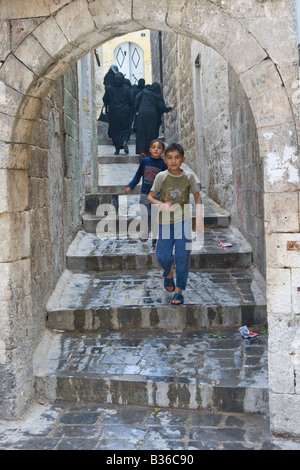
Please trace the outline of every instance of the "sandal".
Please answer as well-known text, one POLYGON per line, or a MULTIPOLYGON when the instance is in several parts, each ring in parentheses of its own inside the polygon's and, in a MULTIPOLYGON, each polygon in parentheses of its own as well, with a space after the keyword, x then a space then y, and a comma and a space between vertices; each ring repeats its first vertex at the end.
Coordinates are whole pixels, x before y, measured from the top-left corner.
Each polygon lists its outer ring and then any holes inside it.
POLYGON ((175 286, 174 279, 172 278, 164 278, 164 285, 165 289, 169 292, 173 292, 175 290, 175 286), (167 289, 167 287, 171 287, 173 289, 171 290, 167 289))
POLYGON ((176 305, 182 305, 184 301, 184 299, 183 295, 179 293, 175 293, 175 295, 173 297, 172 301, 172 305, 178 306, 176 305), (173 302, 174 300, 178 300, 180 302, 173 302))

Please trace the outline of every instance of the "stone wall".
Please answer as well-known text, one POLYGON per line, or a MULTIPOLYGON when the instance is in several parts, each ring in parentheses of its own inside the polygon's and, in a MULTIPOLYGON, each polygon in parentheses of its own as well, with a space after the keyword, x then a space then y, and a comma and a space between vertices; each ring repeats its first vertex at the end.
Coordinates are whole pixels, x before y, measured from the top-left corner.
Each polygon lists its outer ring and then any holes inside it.
POLYGON ((29 182, 29 204, 31 232, 31 249, 32 255, 31 262, 33 327, 32 336, 35 343, 44 325, 44 315, 45 303, 44 292, 50 293, 61 265, 61 251, 62 247, 59 238, 59 228, 62 216, 62 196, 61 179, 63 175, 63 90, 62 81, 57 81, 52 92, 43 101, 41 113, 38 119, 30 154, 30 161, 28 170, 29 182), (57 262, 57 267, 53 268, 57 262))
POLYGON ((32 309, 33 319, 33 343, 35 346, 43 333, 45 305, 53 290, 60 275, 65 267, 65 256, 67 248, 81 225, 81 217, 83 212, 82 179, 81 163, 79 157, 78 134, 78 85, 76 65, 70 68, 61 80, 56 81, 50 94, 44 99, 40 116, 38 120, 33 142, 28 173, 30 179, 29 204, 30 209, 31 239, 32 309))
POLYGON ((173 104, 175 108, 169 113, 165 113, 163 117, 163 125, 161 129, 164 133, 166 143, 176 142, 180 142, 183 146, 185 150, 186 160, 190 167, 197 171, 198 167, 197 159, 195 153, 195 141, 193 80, 193 76, 188 74, 186 70, 191 70, 191 43, 190 39, 171 33, 165 33, 161 35, 162 65, 162 76, 161 73, 161 61, 157 53, 160 49, 159 42, 159 33, 151 31, 151 47, 154 52, 152 60, 153 80, 161 83, 163 95, 167 106, 173 104))
POLYGON ((196 100, 201 100, 202 129, 203 148, 202 163, 201 168, 205 169, 204 175, 200 175, 201 180, 208 196, 232 213, 233 205, 233 196, 234 186, 232 178, 232 168, 233 164, 232 160, 230 138, 230 122, 228 72, 228 64, 223 58, 212 49, 193 41, 193 57, 199 61, 198 68, 199 77, 198 90, 195 85, 196 100))
POLYGON ((229 67, 228 76, 231 148, 232 164, 233 169, 232 178, 233 201, 231 215, 233 224, 239 228, 253 248, 253 261, 265 278, 266 272, 264 222, 263 177, 263 162, 260 156, 259 151, 257 132, 252 112, 248 100, 235 72, 229 67))
MULTIPOLYGON (((179 97, 178 74, 178 69, 174 65, 177 59, 176 41, 173 33, 164 33, 161 38, 162 56, 162 92, 167 105, 172 104, 174 105, 173 110, 169 113, 163 115, 164 133, 166 143, 176 142, 180 142, 180 123, 179 125, 180 117, 180 102, 179 97)), ((159 33, 151 33, 155 35, 159 33)))
MULTIPOLYGON (((11 374, 6 374, 6 379, 2 381, 1 390, 2 404, 0 412, 2 418, 9 418, 24 408, 24 404, 33 398, 33 371, 32 354, 44 332, 45 324, 45 308, 47 301, 54 289, 58 279, 65 267, 66 251, 70 243, 81 226, 84 206, 84 190, 83 165, 79 150, 79 127, 77 67, 75 63, 63 77, 55 82, 50 93, 42 101, 41 109, 29 151, 28 172, 29 187, 27 201, 27 216, 23 221, 24 234, 31 227, 26 238, 27 252, 32 258, 19 261, 18 272, 27 281, 18 289, 14 289, 16 296, 14 300, 17 319, 18 329, 14 329, 10 342, 6 342, 6 369, 11 369, 11 374), (10 367, 7 359, 11 357, 20 358, 10 367), (25 266, 30 273, 26 277, 25 266)), ((7 320, 0 315, 1 325, 4 326, 7 320)), ((15 183, 20 189, 20 183, 15 178, 15 183)), ((26 191, 24 186, 24 198, 26 198, 26 191)))

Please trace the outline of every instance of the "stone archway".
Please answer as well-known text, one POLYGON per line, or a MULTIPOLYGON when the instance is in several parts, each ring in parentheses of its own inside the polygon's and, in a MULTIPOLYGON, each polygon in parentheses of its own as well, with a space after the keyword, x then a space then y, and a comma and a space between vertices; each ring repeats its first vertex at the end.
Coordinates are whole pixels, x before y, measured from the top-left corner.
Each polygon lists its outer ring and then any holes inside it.
MULTIPOLYGON (((42 1, 38 6, 33 0, 21 5, 19 1, 3 0, 1 8, 1 26, 5 40, 2 53, 3 63, 0 70, 1 100, 0 120, 2 197, 1 224, 2 236, 0 266, 2 282, 1 299, 2 306, 1 317, 3 326, 0 341, 0 361, 8 390, 11 377, 22 386, 27 381, 25 362, 30 362, 33 346, 26 341, 26 330, 30 317, 30 252, 28 244, 29 225, 27 165, 29 157, 29 149, 43 97, 48 93, 54 81, 76 61, 97 46, 118 35, 145 28, 176 32, 191 37, 212 47, 228 61, 239 77, 252 109, 259 137, 260 154, 264 161, 264 185, 267 273, 267 296, 270 343, 271 415, 280 410, 282 417, 279 424, 274 417, 274 428, 300 434, 298 409, 300 402, 299 386, 294 381, 294 374, 300 369, 294 357, 300 352, 292 343, 299 325, 300 308, 297 291, 299 280, 299 263, 295 259, 297 251, 290 251, 286 242, 299 242, 299 178, 297 170, 298 140, 297 132, 298 122, 297 109, 293 99, 295 82, 298 78, 297 49, 294 2, 290 0, 276 5, 270 0, 263 1, 255 0, 234 2, 214 0, 151 0, 146 3, 141 0, 115 0, 111 1, 65 0, 42 1), (16 49, 12 47, 9 37, 10 20, 23 19, 23 39, 16 49), (282 42, 282 35, 270 33, 285 30, 288 21, 292 33, 282 42), (19 344, 17 356, 9 353, 19 344), (262 25, 268 31, 265 35, 261 33, 262 25), (282 54, 276 55, 277 45, 282 54), (284 215, 282 207, 288 208, 284 215), (38 18, 38 24, 31 21, 38 18)), ((17 401, 16 397, 9 394, 8 402, 17 401)))

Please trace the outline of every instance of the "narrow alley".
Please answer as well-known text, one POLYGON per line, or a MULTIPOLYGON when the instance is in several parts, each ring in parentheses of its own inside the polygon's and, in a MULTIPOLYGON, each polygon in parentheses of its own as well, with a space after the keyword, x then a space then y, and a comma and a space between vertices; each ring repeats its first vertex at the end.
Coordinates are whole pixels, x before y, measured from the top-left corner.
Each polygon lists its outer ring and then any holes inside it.
MULTIPOLYGON (((163 452, 237 449, 300 450, 300 216, 299 161, 300 123, 300 0, 100 0, 1 0, 0 17, 0 302, 0 449, 142 451, 163 452), (168 192, 164 208, 176 197, 186 204, 190 187, 193 225, 201 204, 205 230, 193 237, 191 256, 184 250, 184 296, 184 304, 171 305, 173 294, 167 291, 157 256, 166 259, 168 253, 144 238, 145 221, 139 204, 141 191, 145 201, 155 174, 165 167, 160 159, 149 169, 147 184, 135 186, 133 177, 151 140, 139 143, 147 125, 168 144, 176 141, 179 154, 170 156, 182 189, 158 177, 152 194, 168 192), (113 125, 122 121, 123 98, 126 118, 118 130, 113 125), (99 121, 103 110, 109 113, 108 123, 99 121), (192 176, 180 173, 179 161, 192 176), (187 285, 185 277, 189 258, 190 267, 187 285), (256 334, 245 337, 242 328, 256 334), (112 77, 118 91, 107 83, 112 77), (149 111, 157 100, 155 114, 149 111)), ((157 141, 151 154, 162 155, 163 143, 157 141)), ((176 286, 177 301, 181 299, 179 280, 176 286)))
MULTIPOLYGON (((71 450, 185 450, 300 449, 300 444, 270 437, 268 409, 267 339, 265 301, 251 264, 251 249, 241 235, 230 227, 230 215, 203 195, 206 228, 203 248, 193 253, 192 267, 184 307, 170 307, 171 295, 163 289, 161 273, 155 261, 155 253, 150 242, 144 244, 140 240, 118 239, 101 240, 94 232, 101 218, 90 212, 92 205, 89 196, 82 229, 67 252, 67 268, 47 305, 47 330, 44 341, 36 355, 35 367, 37 403, 21 420, 10 423, 0 423, 0 449, 71 450), (256 330, 260 336, 244 339, 237 328, 244 324, 256 330), (232 242, 232 248, 218 247, 218 240, 232 242)), ((102 195, 108 195, 116 201, 116 189, 122 200, 123 190, 138 160, 131 145, 129 156, 113 156, 109 145, 99 146, 99 164, 107 169, 99 174, 99 189, 102 195), (117 166, 120 181, 114 180, 117 166)))

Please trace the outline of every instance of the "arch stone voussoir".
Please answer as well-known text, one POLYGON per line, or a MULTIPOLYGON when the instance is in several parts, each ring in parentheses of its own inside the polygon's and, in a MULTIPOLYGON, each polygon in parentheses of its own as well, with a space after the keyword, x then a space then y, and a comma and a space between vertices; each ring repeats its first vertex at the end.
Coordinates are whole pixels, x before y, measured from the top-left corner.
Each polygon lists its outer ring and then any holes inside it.
POLYGON ((259 95, 249 100, 253 112, 256 119, 257 128, 276 126, 281 125, 288 122, 292 124, 293 120, 293 116, 288 98, 284 87, 279 86, 278 88, 273 88, 268 92, 259 95))
POLYGON ((168 11, 168 0, 162 0, 160 3, 159 8, 157 8, 157 0, 149 0, 146 2, 142 2, 139 0, 133 0, 133 19, 137 22, 144 28, 148 28, 150 23, 152 29, 162 30, 167 32, 171 32, 172 30, 166 23, 166 19, 168 11), (149 18, 151 19, 149 23, 149 18))
POLYGON ((38 75, 44 74, 45 69, 47 69, 49 63, 51 63, 52 59, 51 57, 40 44, 34 36, 29 35, 21 44, 17 49, 14 54, 16 58, 35 74, 38 75))
POLYGON ((166 20, 167 24, 178 33, 185 34, 198 40, 206 44, 205 34, 204 33, 207 28, 210 28, 210 25, 213 19, 218 13, 220 11, 220 7, 206 0, 200 3, 195 0, 191 0, 186 2, 181 0, 177 3, 176 0, 170 0, 169 9, 166 20))
POLYGON ((60 59, 64 57, 69 53, 70 53, 77 49, 71 44, 70 44, 55 20, 52 16, 48 18, 33 31, 33 35, 39 42, 42 48, 53 58, 60 59))
POLYGON ((89 3, 89 10, 95 23, 96 27, 100 30, 106 29, 109 25, 120 26, 129 24, 133 23, 132 20, 132 4, 131 0, 94 0, 89 3))
POLYGON ((243 37, 240 38, 238 42, 229 47, 224 55, 226 59, 234 69, 237 74, 238 75, 246 71, 267 58, 267 54, 256 39, 246 30, 245 31, 243 37), (242 56, 243 60, 240 60, 242 56), (245 55, 245 50, 247 52, 245 55))
POLYGON ((27 90, 33 82, 34 77, 34 73, 30 70, 19 60, 15 56, 11 54, 6 60, 0 70, 0 80, 8 86, 24 95, 27 90))
POLYGON ((88 7, 88 2, 85 0, 75 0, 68 4, 57 13, 55 19, 58 25, 67 39, 69 43, 73 44, 73 45, 82 47, 82 43, 97 29, 88 7))
POLYGON ((143 26, 137 22, 132 17, 132 5, 131 1, 121 0, 104 0, 106 1, 96 0, 89 3, 89 9, 96 27, 98 31, 95 36, 95 41, 99 44, 118 36, 131 32, 143 29, 143 26))

